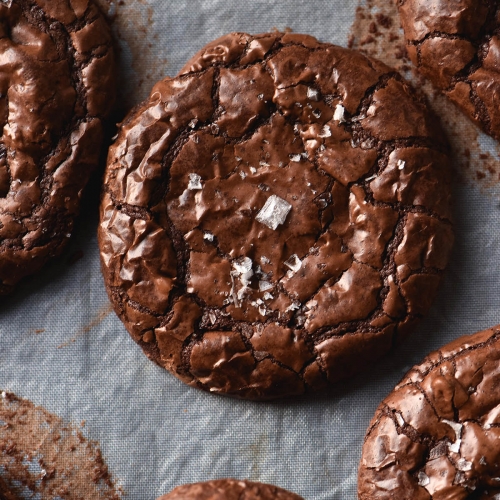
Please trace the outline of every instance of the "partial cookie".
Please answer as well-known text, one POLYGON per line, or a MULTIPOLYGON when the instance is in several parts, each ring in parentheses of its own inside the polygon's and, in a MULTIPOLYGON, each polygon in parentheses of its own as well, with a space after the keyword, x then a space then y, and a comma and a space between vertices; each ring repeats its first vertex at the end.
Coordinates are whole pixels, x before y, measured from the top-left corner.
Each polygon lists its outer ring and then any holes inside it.
POLYGON ((302 497, 284 490, 275 486, 255 482, 245 481, 240 481, 232 479, 223 479, 180 486, 176 488, 169 493, 158 498, 157 500, 303 500, 302 497))
POLYGON ((103 119, 107 116, 114 101, 114 57, 109 26, 96 6, 88 0, 55 1, 45 0, 10 0, 0 3, 0 121, 3 132, 0 141, 0 294, 9 292, 20 279, 40 269, 48 259, 60 253, 71 235, 75 216, 78 212, 82 191, 98 162, 103 134, 103 119))
POLYGON ((500 141, 500 108, 497 103, 500 92, 500 7, 497 1, 489 0, 443 0, 439 1, 417 0, 398 0, 399 9, 407 43, 408 54, 421 73, 428 78, 488 134, 500 141))
POLYGON ((321 43, 306 35, 272 33, 262 35, 230 34, 210 44, 191 60, 176 78, 167 78, 153 88, 150 99, 126 119, 109 153, 101 211, 99 240, 105 284, 116 311, 131 334, 150 358, 189 384, 209 391, 256 399, 295 395, 347 378, 388 351, 429 308, 447 262, 453 237, 450 221, 450 169, 445 142, 436 120, 401 77, 383 64, 347 49, 321 43))
POLYGON ((458 339, 428 356, 421 365, 414 367, 379 407, 370 425, 365 441, 359 474, 358 490, 360 500, 395 500, 404 499, 425 500, 474 498, 483 500, 500 498, 500 326, 458 339))

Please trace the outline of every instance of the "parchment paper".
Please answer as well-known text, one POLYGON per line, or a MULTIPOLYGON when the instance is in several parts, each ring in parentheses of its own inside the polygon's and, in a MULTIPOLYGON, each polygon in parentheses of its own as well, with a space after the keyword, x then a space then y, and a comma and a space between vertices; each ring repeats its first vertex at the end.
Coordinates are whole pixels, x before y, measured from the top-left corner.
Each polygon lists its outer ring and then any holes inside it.
MULTIPOLYGON (((100 272, 96 236, 99 181, 98 177, 88 191, 76 233, 67 252, 9 298, 3 298, 0 310, 0 387, 29 399, 70 422, 86 421, 84 435, 99 442, 108 467, 130 500, 151 500, 180 484, 225 477, 245 478, 273 483, 302 495, 307 500, 356 499, 357 467, 366 428, 378 404, 412 365, 420 361, 428 352, 457 337, 500 323, 498 284, 500 280, 500 211, 498 186, 482 187, 472 182, 455 183, 455 216, 456 244, 446 276, 433 309, 406 343, 368 372, 324 397, 274 403, 253 403, 220 397, 189 388, 149 361, 131 339, 109 305, 100 272)), ((164 75, 174 75, 192 54, 212 39, 231 31, 262 32, 278 29, 312 34, 321 40, 346 46, 357 3, 353 0, 175 0, 127 0, 111 7, 115 15, 113 26, 121 51, 121 104, 128 107, 144 98, 155 81, 164 75)), ((493 157, 498 158, 494 142, 479 135, 479 145, 493 157)), ((476 139, 463 136, 463 144, 476 139)), ((457 178, 461 177, 457 162, 457 178)))

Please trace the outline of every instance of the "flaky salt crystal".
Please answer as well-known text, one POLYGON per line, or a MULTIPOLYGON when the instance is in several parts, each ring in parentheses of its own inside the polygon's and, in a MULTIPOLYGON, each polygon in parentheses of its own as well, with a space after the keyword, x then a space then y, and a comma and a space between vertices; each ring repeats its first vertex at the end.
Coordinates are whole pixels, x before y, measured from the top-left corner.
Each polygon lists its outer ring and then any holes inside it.
POLYGON ((273 295, 268 292, 265 292, 263 296, 263 299, 266 300, 270 300, 274 298, 273 295))
POLYGON ((309 87, 307 90, 307 97, 312 100, 314 101, 318 101, 319 99, 319 93, 316 89, 309 87))
POLYGON ((405 423, 405 422, 401 414, 397 412, 396 411, 395 416, 397 421, 400 427, 404 427, 405 423))
POLYGON ((190 190, 199 190, 203 189, 203 187, 201 183, 201 178, 198 174, 194 173, 189 173, 189 181, 187 189, 190 190))
POLYGON ((418 474, 418 485, 424 487, 430 484, 430 478, 422 471, 421 470, 418 474))
POLYGON ((279 225, 284 223, 288 214, 293 206, 287 202, 287 201, 275 195, 271 195, 267 200, 265 204, 256 217, 257 221, 265 225, 271 229, 276 230, 279 225))
POLYGON ((335 110, 333 118, 334 120, 339 122, 341 123, 345 122, 344 116, 345 110, 345 109, 341 104, 337 104, 335 110))
POLYGON ((252 261, 249 257, 244 257, 238 261, 233 261, 232 265, 235 271, 236 271, 240 274, 246 273, 252 269, 253 262, 252 261))
POLYGON ((322 138, 326 138, 331 137, 331 130, 329 126, 327 125, 325 125, 322 129, 320 133, 319 132, 318 137, 322 138))
POLYGON ((270 262, 270 260, 265 256, 261 256, 261 259, 260 260, 263 265, 269 264, 270 262))
POLYGON ((398 160, 397 165, 397 166, 399 170, 403 170, 405 167, 406 162, 402 160, 398 160))
POLYGON ((302 263, 302 262, 299 257, 295 254, 294 254, 290 256, 288 260, 284 262, 284 266, 285 265, 293 271, 296 272, 300 270, 302 263))
POLYGON ((254 174, 258 171, 257 170, 255 167, 251 166, 249 168, 251 173, 254 174))
POLYGON ((273 286, 270 282, 266 281, 259 281, 259 291, 265 291, 269 290, 273 288, 273 286))
POLYGON ((458 460, 457 465, 457 469, 461 471, 466 472, 472 470, 472 462, 470 462, 463 458, 462 458, 458 460))
POLYGON ((211 243, 214 239, 214 235, 210 233, 207 232, 206 234, 205 232, 203 238, 206 240, 210 241, 211 243))
POLYGON ((295 162, 300 162, 302 157, 300 154, 292 154, 288 156, 290 157, 290 159, 295 162))

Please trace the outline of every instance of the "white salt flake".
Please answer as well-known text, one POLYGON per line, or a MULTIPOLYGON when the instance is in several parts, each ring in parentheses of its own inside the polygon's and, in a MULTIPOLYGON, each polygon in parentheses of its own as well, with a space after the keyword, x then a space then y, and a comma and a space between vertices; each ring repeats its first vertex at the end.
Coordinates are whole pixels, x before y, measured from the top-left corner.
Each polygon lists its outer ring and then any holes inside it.
POLYGON ((273 288, 273 286, 270 282, 266 281, 259 281, 259 291, 261 291, 261 292, 269 290, 273 288))
POLYGON ((262 316, 266 316, 267 315, 267 311, 265 307, 259 307, 259 312, 262 316))
POLYGON ((209 318, 211 322, 211 323, 213 326, 216 322, 217 318, 216 314, 212 311, 210 311, 209 314, 209 318))
POLYGON ((403 170, 405 167, 406 162, 402 160, 398 160, 397 165, 397 166, 399 170, 403 170))
POLYGON ((396 412, 395 414, 397 422, 400 427, 404 427, 405 426, 405 422, 402 416, 399 412, 396 412))
POLYGON ((240 171, 239 174, 242 179, 245 179, 247 175, 246 174, 244 171, 240 171))
POLYGON ((270 300, 274 298, 274 297, 271 293, 267 292, 265 292, 263 296, 263 299, 266 300, 270 300))
POLYGON ((4 399, 6 399, 7 395, 6 391, 2 391, 1 393, 1 397, 4 399))
POLYGON ((251 292, 251 289, 247 286, 243 286, 239 291, 238 289, 237 296, 238 300, 240 300, 241 301, 245 296, 251 292))
POLYGON ((259 100, 262 100, 264 98, 264 94, 260 93, 262 94, 258 94, 258 96, 257 96, 259 100))
POLYGON ((345 121, 344 116, 345 112, 345 108, 340 104, 337 104, 335 110, 333 118, 334 120, 339 122, 340 123, 346 122, 345 121))
POLYGON ((325 125, 322 129, 320 133, 318 135, 319 138, 326 138, 331 137, 331 130, 329 126, 327 125, 325 125))
POLYGON ((457 439, 453 444, 448 444, 448 448, 450 452, 457 453, 457 455, 460 451, 461 441, 461 439, 457 439))
POLYGON ((373 175, 369 177, 364 180, 367 181, 367 182, 372 180, 376 178, 377 176, 378 175, 373 175))
POLYGON ((263 265, 269 264, 270 262, 270 260, 265 256, 261 256, 261 259, 260 260, 263 265))
POLYGON ((287 202, 287 201, 275 195, 271 195, 267 200, 265 204, 256 217, 257 221, 265 225, 271 229, 276 230, 279 225, 284 223, 288 214, 293 206, 287 202))
POLYGON ((316 118, 320 118, 321 116, 321 111, 317 109, 316 109, 312 111, 313 116, 316 118))
POLYGON ((254 174, 258 171, 257 170, 255 167, 251 166, 249 168, 251 173, 254 174))
POLYGON ((189 173, 189 181, 187 189, 190 190, 199 190, 203 189, 203 187, 201 183, 201 178, 198 174, 194 173, 189 173))
POLYGON ((454 431, 456 436, 456 440, 460 439, 462 431, 463 425, 459 423, 452 421, 444 419, 441 421, 446 424, 450 426, 454 431))
POLYGON ((288 260, 284 262, 284 266, 285 265, 292 270, 292 271, 297 272, 301 269, 302 262, 299 257, 295 254, 294 254, 290 256, 288 260))
POLYGON ((265 167, 269 167, 270 165, 270 164, 264 161, 260 161, 259 164, 260 166, 265 167))
POLYGON ((261 300, 260 298, 256 300, 256 302, 259 306, 264 304, 264 301, 263 303, 262 298, 261 300))
POLYGON ((243 257, 240 261, 236 261, 232 263, 233 268, 236 272, 240 274, 245 273, 251 270, 253 265, 253 264, 252 260, 248 257, 243 257))
POLYGON ((309 87, 307 90, 307 96, 310 100, 317 101, 319 100, 319 93, 316 89, 309 87))
POLYGON ((285 312, 297 310, 300 308, 300 304, 296 302, 293 302, 285 311, 285 312))
POLYGON ((203 237, 204 239, 210 241, 211 243, 214 239, 214 235, 208 232, 206 232, 203 237))
POLYGON ((2 4, 8 7, 9 8, 10 8, 12 4, 12 0, 1 0, 1 4, 2 4))
POLYGON ((424 487, 430 484, 430 478, 422 471, 421 470, 418 474, 418 485, 424 487))
POLYGON ((484 466, 488 464, 487 463, 485 459, 485 456, 482 456, 479 461, 480 464, 484 466))
POLYGON ((191 120, 188 125, 191 128, 195 128, 198 123, 198 119, 195 118, 191 120))
POLYGON ((463 458, 462 458, 458 460, 457 465, 457 469, 461 471, 466 472, 472 470, 472 462, 470 462, 463 458))
POLYGON ((289 156, 292 161, 296 162, 300 162, 302 157, 300 154, 290 154, 289 156))

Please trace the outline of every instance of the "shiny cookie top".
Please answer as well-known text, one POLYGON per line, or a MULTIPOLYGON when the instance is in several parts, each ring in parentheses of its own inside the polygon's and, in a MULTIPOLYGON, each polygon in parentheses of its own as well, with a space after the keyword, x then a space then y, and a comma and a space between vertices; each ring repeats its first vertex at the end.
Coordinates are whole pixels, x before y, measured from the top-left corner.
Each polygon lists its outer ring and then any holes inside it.
POLYGON ((402 79, 383 64, 347 49, 320 43, 310 36, 274 33, 257 36, 230 34, 208 45, 188 63, 176 78, 166 78, 154 87, 148 100, 125 120, 108 158, 99 234, 103 273, 114 307, 132 335, 150 357, 188 383, 211 391, 258 399, 297 394, 350 376, 366 363, 379 357, 427 311, 446 265, 452 240, 450 220, 450 171, 444 139, 435 120, 402 79))

